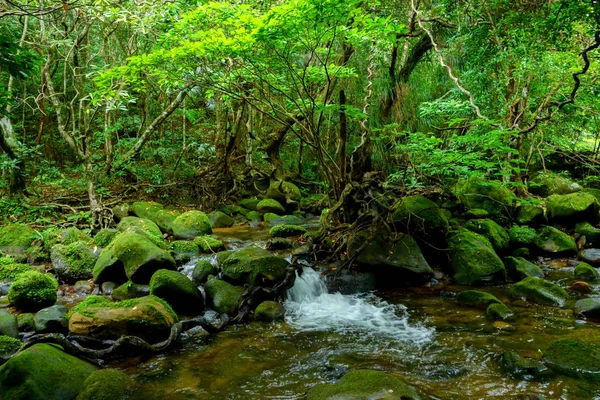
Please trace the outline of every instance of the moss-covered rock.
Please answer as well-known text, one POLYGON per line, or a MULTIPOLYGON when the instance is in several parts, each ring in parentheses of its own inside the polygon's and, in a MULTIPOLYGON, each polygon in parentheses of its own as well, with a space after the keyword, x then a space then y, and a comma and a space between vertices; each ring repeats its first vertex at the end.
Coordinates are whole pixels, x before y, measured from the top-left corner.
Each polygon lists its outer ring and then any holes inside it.
POLYGON ((573 311, 576 316, 582 316, 596 321, 600 320, 600 298, 588 298, 579 300, 575 303, 573 311))
POLYGON ((111 209, 114 217, 115 222, 117 222, 117 223, 124 218, 130 215, 131 211, 131 208, 129 204, 122 203, 124 204, 121 204, 117 205, 111 209))
POLYGON ((212 229, 210 221, 206 214, 200 211, 189 211, 182 214, 175 219, 172 224, 173 234, 177 239, 193 240, 196 237, 212 233, 212 229))
MULTIPOLYGON (((246 217, 245 216, 252 210, 250 210, 238 205, 237 205, 233 207, 232 211, 234 214, 238 214, 237 217, 242 216, 246 217)), ((213 226, 214 228, 214 225, 213 226)))
POLYGON ((248 221, 254 222, 258 222, 262 221, 262 215, 257 211, 251 211, 247 213, 245 217, 249 220, 248 221))
POLYGON ((594 248, 590 248, 586 249, 583 249, 579 251, 578 255, 578 259, 591 265, 594 267, 600 267, 600 249, 594 248))
POLYGON ((127 217, 122 219, 117 228, 121 233, 136 233, 145 236, 157 246, 162 249, 166 249, 166 245, 162 236, 161 230, 153 221, 136 217, 127 217))
POLYGON ((114 300, 119 301, 148 296, 150 293, 150 286, 148 285, 137 284, 129 281, 115 288, 111 292, 111 296, 114 300))
POLYGON ((9 337, 18 338, 18 333, 19 333, 17 317, 14 315, 3 309, 0 309, 0 335, 9 336, 9 337))
POLYGON ((486 317, 491 321, 510 321, 515 319, 515 315, 513 311, 504 304, 502 303, 493 303, 488 306, 486 310, 486 317))
POLYGON ((97 369, 94 365, 65 353, 57 346, 46 344, 35 344, 13 357, 0 367, 0 399, 23 400, 74 399, 83 390, 85 380, 97 369))
POLYGON ((53 306, 42 309, 35 314, 34 320, 35 328, 37 333, 66 333, 68 326, 68 322, 66 317, 67 309, 64 305, 55 305, 53 306))
POLYGON ((289 263, 284 259, 273 255, 266 250, 256 247, 250 247, 231 252, 225 261, 222 262, 221 266, 223 278, 230 283, 237 284, 264 285, 271 286, 279 282, 285 277, 289 263))
POLYGON ((544 207, 533 205, 522 205, 517 208, 516 213, 516 222, 521 225, 528 225, 537 226, 545 222, 546 218, 545 217, 544 207))
POLYGON ((0 228, 0 248, 6 248, 15 251, 23 251, 30 247, 32 243, 35 239, 39 239, 42 237, 32 228, 22 224, 10 224, 0 228))
POLYGON ((254 319, 258 321, 269 322, 278 321, 283 319, 285 315, 285 310, 284 306, 277 302, 273 301, 264 301, 257 306, 254 312, 254 319))
POLYGON ((164 269, 155 272, 150 281, 150 293, 164 300, 177 312, 186 315, 198 315, 204 308, 204 304, 202 295, 200 291, 188 277, 178 272, 164 269))
POLYGON ((264 214, 263 218, 266 224, 271 226, 286 225, 293 225, 298 226, 303 224, 307 221, 303 218, 295 215, 288 215, 280 216, 272 213, 264 214))
POLYGON ((69 245, 80 241, 84 242, 89 245, 93 244, 93 239, 88 235, 79 229, 75 227, 71 227, 61 231, 60 236, 60 242, 65 245, 69 245))
POLYGON ((586 244, 593 246, 600 246, 600 228, 597 228, 587 222, 581 222, 576 224, 575 232, 580 235, 586 237, 586 244))
POLYGON ((284 238, 291 237, 300 236, 306 233, 307 231, 306 229, 300 226, 294 225, 278 225, 271 228, 270 233, 270 237, 275 237, 284 238))
POLYGON ((542 251, 547 253, 564 255, 573 254, 577 252, 576 244, 574 239, 565 233, 553 227, 547 226, 543 226, 537 233, 534 243, 537 248, 542 251))
POLYGON ((94 282, 101 284, 104 282, 109 281, 120 283, 130 280, 136 283, 147 284, 154 272, 160 269, 176 269, 176 264, 174 258, 166 251, 158 247, 145 236, 137 233, 122 233, 116 237, 110 245, 103 249, 97 261, 93 270, 93 276, 94 282))
POLYGON ((433 241, 434 245, 444 241, 445 236, 449 230, 449 224, 446 217, 439 207, 432 201, 422 196, 405 196, 396 202, 392 207, 391 222, 401 231, 417 237, 429 242, 433 241))
POLYGON ((510 238, 508 233, 502 227, 492 220, 488 219, 481 220, 470 220, 465 223, 465 228, 471 231, 479 234, 487 238, 497 252, 505 252, 509 249, 510 243, 510 238))
POLYGON ((239 206, 252 211, 257 211, 257 205, 259 204, 260 200, 256 199, 244 199, 240 201, 239 206))
POLYGON ((574 275, 575 279, 590 282, 598 280, 600 274, 598 272, 595 268, 588 264, 584 262, 580 262, 574 269, 574 275))
POLYGON ((477 178, 470 178, 470 179, 458 181, 456 185, 456 195, 464 206, 469 209, 483 209, 489 212, 490 215, 495 216, 505 215, 510 216, 514 209, 516 201, 516 197, 512 191, 505 186, 502 182, 490 180, 484 180, 477 178))
POLYGON ((277 200, 280 204, 285 204, 287 199, 297 202, 301 202, 301 193, 298 187, 294 184, 290 182, 271 181, 270 185, 265 196, 266 199, 273 199, 277 200))
POLYGON ((321 210, 329 206, 328 201, 328 196, 324 194, 312 194, 302 198, 300 202, 300 210, 311 213, 316 215, 320 214, 321 210))
POLYGON ((509 235, 511 246, 514 248, 528 248, 534 245, 537 237, 537 233, 535 229, 530 227, 526 226, 513 225, 509 231, 509 235))
POLYGON ((494 296, 488 293, 475 290, 460 291, 456 297, 459 304, 463 305, 482 309, 486 309, 491 304, 503 304, 500 300, 494 296))
MULTIPOLYGON (((23 343, 19 339, 9 336, 4 335, 0 335, 0 364, 3 364, 7 360, 22 347, 23 343)), ((1 394, 1 388, 0 391, 1 394)))
POLYGON ((118 233, 118 231, 114 229, 101 229, 94 237, 94 242, 97 246, 102 247, 106 247, 115 238, 118 233))
POLYGON ((165 339, 169 336, 171 328, 178 320, 177 316, 170 306, 162 299, 152 295, 144 297, 117 302, 112 302, 103 297, 97 296, 89 296, 70 312, 69 323, 69 330, 71 334, 111 340, 117 339, 123 336, 137 336, 149 342, 157 342, 165 339))
POLYGON ((73 283, 79 280, 86 280, 92 278, 92 271, 98 258, 92 249, 83 241, 77 241, 67 245, 58 244, 52 247, 51 254, 51 258, 56 275, 62 280, 68 283, 73 283))
POLYGON ((16 263, 14 259, 10 257, 4 256, 6 257, 0 257, 0 280, 10 279, 14 279, 20 274, 27 271, 31 270, 30 266, 23 264, 16 263))
POLYGON ((529 192, 543 197, 547 197, 555 194, 564 195, 574 193, 582 190, 582 187, 578 184, 565 177, 549 171, 539 171, 532 176, 529 180, 529 192))
POLYGON ((524 357, 513 351, 504 353, 500 357, 500 366, 506 373, 512 377, 519 378, 533 377, 538 378, 548 375, 549 370, 544 364, 536 360, 524 357))
POLYGON ((266 249, 270 251, 285 250, 294 248, 295 244, 295 242, 290 239, 286 238, 282 238, 276 237, 278 238, 273 238, 271 239, 267 242, 266 249))
POLYGON ((127 400, 135 387, 134 381, 122 372, 114 369, 103 369, 92 372, 84 383, 84 388, 81 393, 77 396, 76 400, 127 400))
POLYGON ((485 237, 470 231, 465 230, 454 233, 448 240, 449 252, 453 273, 453 278, 457 283, 469 285, 494 281, 504 281, 506 278, 506 272, 502 262, 495 252, 491 244, 485 237))
POLYGON ((30 332, 35 330, 34 314, 32 313, 22 313, 17 316, 18 328, 19 332, 30 332))
POLYGON ((200 284, 204 284, 207 280, 210 275, 216 276, 218 273, 218 268, 209 261, 207 260, 199 260, 196 264, 192 273, 192 279, 195 283, 200 284))
POLYGON ((211 224, 212 228, 227 228, 233 226, 234 222, 233 218, 221 211, 212 211, 208 216, 209 220, 211 224))
POLYGON ((172 226, 175 219, 182 214, 177 210, 159 210, 156 214, 154 221, 163 233, 173 234, 172 226))
POLYGON ((237 314, 239 298, 244 291, 242 287, 232 285, 222 280, 220 280, 214 277, 209 278, 204 287, 210 305, 215 311, 233 316, 237 314))
POLYGON ((463 215, 464 220, 476 219, 483 219, 487 218, 491 215, 488 211, 481 209, 469 209, 471 210, 467 210, 463 215))
POLYGON ((531 276, 543 278, 544 274, 540 267, 527 260, 522 257, 505 257, 504 260, 505 267, 508 273, 513 279, 517 280, 521 280, 527 277, 531 276))
POLYGON ((420 398, 414 389, 397 377, 385 373, 380 371, 370 370, 353 370, 345 374, 338 383, 332 384, 322 384, 312 387, 307 393, 306 400, 367 399, 392 400, 415 400, 420 398))
POLYGON ((257 211, 262 214, 271 213, 281 215, 285 214, 285 208, 276 200, 271 198, 267 198, 259 202, 257 206, 257 211))
POLYGON ((157 212, 165 208, 162 204, 154 202, 134 202, 131 206, 131 210, 137 217, 150 220, 155 221, 157 212))
POLYGON ((57 298, 58 281, 50 274, 46 274, 33 270, 22 273, 17 277, 11 286, 8 294, 8 298, 11 304, 22 310, 29 311, 36 311, 54 304, 57 298))
POLYGON ((200 254, 200 250, 198 245, 192 241, 178 240, 171 242, 169 247, 175 259, 179 263, 185 263, 189 261, 194 257, 196 257, 200 254))
POLYGON ((205 235, 194 238, 194 242, 199 248, 202 253, 215 253, 226 250, 226 248, 223 242, 217 239, 210 236, 205 235))
POLYGON ((552 221, 567 225, 576 225, 574 224, 581 221, 598 222, 598 214, 599 206, 598 202, 594 196, 590 194, 581 192, 564 195, 553 195, 547 198, 547 204, 548 218, 552 221))
POLYGON ((512 298, 519 299, 523 298, 529 301, 545 305, 562 306, 568 298, 567 292, 559 286, 549 281, 536 277, 528 277, 513 285, 510 291, 510 295, 512 298))
POLYGON ((589 381, 596 383, 600 383, 600 352, 596 347, 589 343, 572 339, 559 339, 552 342, 549 347, 544 353, 542 360, 544 364, 553 370, 562 374, 589 381))

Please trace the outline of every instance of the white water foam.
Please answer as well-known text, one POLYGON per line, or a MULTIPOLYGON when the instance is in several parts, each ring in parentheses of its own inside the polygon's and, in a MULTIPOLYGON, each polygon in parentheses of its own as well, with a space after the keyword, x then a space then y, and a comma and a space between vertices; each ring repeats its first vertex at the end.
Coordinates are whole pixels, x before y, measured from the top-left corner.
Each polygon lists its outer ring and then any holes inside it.
POLYGON ((413 344, 420 346, 429 342, 433 335, 434 330, 422 326, 409 324, 405 306, 388 304, 372 293, 366 294, 344 295, 340 293, 329 293, 325 284, 319 273, 310 268, 304 268, 302 276, 297 278, 294 285, 288 292, 288 298, 285 303, 287 323, 302 331, 334 331, 346 334, 357 334, 365 336, 390 339, 413 344))

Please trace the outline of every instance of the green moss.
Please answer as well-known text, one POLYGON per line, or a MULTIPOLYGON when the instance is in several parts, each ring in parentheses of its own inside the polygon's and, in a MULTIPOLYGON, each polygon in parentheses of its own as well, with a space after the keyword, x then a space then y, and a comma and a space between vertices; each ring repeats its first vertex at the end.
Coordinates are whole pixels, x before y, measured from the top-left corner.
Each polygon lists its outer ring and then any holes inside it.
POLYGON ((285 209, 277 200, 269 198, 271 199, 265 199, 259 202, 257 206, 257 211, 261 213, 261 214, 272 213, 276 214, 281 215, 285 214, 285 209))
POLYGON ((148 219, 149 220, 154 221, 158 212, 164 208, 163 205, 155 202, 134 202, 131 207, 131 209, 136 216, 140 218, 148 219))
POLYGON ((524 298, 530 301, 541 304, 558 306, 562 306, 568 298, 568 295, 566 291, 557 285, 553 283, 538 277, 528 277, 517 283, 510 289, 510 297, 517 299, 524 298))
POLYGON ((435 203, 428 199, 422 196, 405 196, 393 205, 391 220, 398 228, 407 233, 425 239, 433 238, 438 242, 444 238, 449 229, 449 224, 446 217, 435 203))
POLYGON ((9 301, 18 308, 24 310, 30 310, 35 311, 53 305, 57 299, 57 295, 58 283, 54 277, 50 274, 46 274, 31 270, 18 275, 9 290, 8 297, 9 301))
POLYGON ((295 215, 289 215, 279 216, 275 214, 268 213, 264 215, 264 220, 267 225, 275 226, 280 225, 295 225, 297 226, 305 223, 306 221, 305 219, 299 216, 295 215))
POLYGON ((255 199, 244 199, 240 201, 239 206, 252 211, 256 211, 257 210, 257 206, 260 201, 261 200, 255 199))
POLYGON ((508 250, 510 243, 510 238, 508 233, 502 227, 492 220, 488 219, 478 220, 473 220, 466 221, 465 228, 469 230, 482 235, 488 239, 497 252, 504 252, 508 250))
POLYGON ((539 171, 533 175, 529 181, 529 191, 542 197, 547 197, 554 194, 568 194, 580 191, 582 189, 580 185, 560 175, 550 171, 539 171))
POLYGON ((273 237, 287 238, 288 237, 300 236, 306 233, 307 231, 306 229, 300 226, 292 225, 278 225, 271 228, 270 232, 270 236, 273 237))
POLYGON ((245 290, 241 287, 232 285, 222 280, 213 277, 207 281, 204 287, 213 309, 220 313, 225 313, 231 316, 237 315, 239 298, 245 290))
POLYGON ((530 276, 543 277, 544 274, 540 267, 532 263, 521 257, 505 257, 504 262, 507 270, 511 277, 515 279, 520 280, 530 276))
POLYGON ((19 275, 32 269, 28 265, 16 263, 13 258, 7 257, 0 257, 0 280, 9 279, 14 279, 19 275))
POLYGON ((285 313, 285 308, 281 304, 274 301, 264 301, 257 306, 254 312, 254 316, 255 320, 259 321, 270 322, 276 321, 283 320, 285 313))
POLYGON ((176 218, 182 214, 177 210, 159 210, 156 214, 155 219, 154 219, 156 223, 163 233, 173 234, 172 225, 176 218))
POLYGON ((76 306, 68 313, 67 318, 70 318, 73 314, 77 313, 93 319, 95 316, 94 308, 111 308, 115 309, 122 308, 132 308, 136 306, 145 299, 149 298, 162 304, 167 310, 169 314, 173 317, 175 321, 179 321, 177 315, 168 303, 159 297, 153 295, 142 297, 113 302, 102 296, 90 295, 83 301, 76 306))
POLYGON ((527 226, 522 226, 514 225, 510 228, 509 233, 510 241, 513 248, 526 247, 532 246, 536 240, 537 234, 536 230, 532 228, 527 226))
POLYGON ((469 219, 483 219, 489 217, 489 212, 485 210, 481 209, 473 209, 466 211, 463 215, 464 218, 468 220, 469 219))
POLYGON ((218 271, 218 268, 210 263, 208 260, 199 260, 196 264, 193 271, 192 275, 192 279, 197 283, 201 283, 201 284, 205 283, 210 275, 217 275, 218 271))
POLYGON ((597 383, 600 383, 600 351, 594 346, 588 343, 582 341, 571 339, 559 339, 551 343, 549 347, 543 355, 542 362, 559 373, 597 383))
POLYGON ((456 233, 448 239, 448 244, 453 272, 453 278, 457 283, 468 285, 493 281, 502 281, 506 279, 506 272, 503 263, 497 255, 489 241, 484 237, 470 231, 464 230, 456 233))
POLYGON ((287 272, 286 268, 289 264, 286 260, 275 256, 263 249, 255 247, 250 247, 234 251, 221 264, 224 279, 235 284, 242 284, 246 283, 252 285, 272 285, 282 280, 285 276, 287 272))
POLYGON ((228 215, 221 211, 214 211, 208 215, 209 220, 211 224, 212 228, 225 228, 233 226, 234 220, 228 215))
POLYGON ((553 227, 547 226, 543 226, 538 232, 534 242, 538 249, 548 253, 557 254, 563 254, 576 253, 577 249, 576 244, 574 239, 565 233, 553 227))
POLYGON ((575 279, 582 280, 590 282, 598 280, 599 276, 598 272, 595 268, 588 264, 584 262, 580 262, 574 269, 574 273, 575 279))
POLYGON ((195 242, 191 241, 179 240, 174 241, 169 245, 171 251, 176 254, 187 254, 195 256, 199 254, 199 247, 195 242))
POLYGON ((200 312, 204 308, 202 296, 199 290, 188 277, 178 272, 164 269, 155 272, 150 281, 150 293, 164 300, 172 306, 177 312, 188 315, 194 315, 200 312))
POLYGON ((12 353, 18 351, 22 347, 23 343, 19 340, 9 336, 4 335, 0 335, 0 354, 7 354, 12 353))
POLYGON ((294 183, 288 182, 271 181, 268 189, 265 198, 269 198, 274 199, 281 203, 285 202, 287 197, 288 198, 293 201, 300 202, 301 200, 301 193, 299 189, 294 183))
POLYGON ((567 224, 572 225, 580 221, 590 221, 597 222, 598 218, 598 202, 594 196, 587 193, 579 192, 566 195, 553 195, 547 198, 547 205, 548 215, 551 220, 567 224))
POLYGON ((600 246, 600 229, 595 227, 587 222, 581 222, 576 225, 575 232, 580 235, 586 237, 586 244, 594 246, 600 246))
POLYGON ((225 246, 223 242, 210 236, 203 235, 205 236, 201 236, 194 238, 194 243, 200 248, 201 253, 214 253, 219 252, 225 250, 225 246))
POLYGON ((113 229, 102 229, 95 235, 94 240, 95 244, 100 247, 106 247, 116 236, 118 232, 119 231, 117 231, 113 229))
POLYGON ((514 319, 514 314, 511 309, 506 306, 505 304, 501 303, 493 303, 488 306, 486 310, 486 316, 489 320, 494 321, 505 321, 514 319))
POLYGON ((148 237, 154 244, 163 249, 167 249, 163 239, 161 230, 155 223, 150 220, 136 217, 124 217, 116 228, 121 232, 137 233, 148 237))
POLYGON ((51 257, 56 273, 61 279, 72 282, 79 280, 90 279, 97 258, 88 246, 85 241, 78 241, 67 245, 58 244, 53 247, 51 253, 51 257))
POLYGON ((119 286, 112 291, 112 298, 115 300, 125 300, 135 298, 143 297, 149 295, 150 293, 149 285, 143 285, 137 284, 129 281, 119 286))
POLYGON ((262 219, 262 217, 260 213, 256 211, 251 211, 246 214, 246 218, 250 221, 261 221, 262 219))
POLYGON ((69 245, 79 241, 83 241, 87 244, 92 244, 93 242, 92 238, 86 234, 82 231, 75 227, 71 227, 62 231, 60 235, 61 237, 61 243, 65 245, 69 245))
POLYGON ((84 386, 84 390, 77 396, 77 400, 126 400, 135 388, 135 384, 132 379, 122 372, 114 369, 104 369, 93 372, 85 381, 84 386))
POLYGON ((461 291, 463 292, 458 293, 457 298, 458 303, 462 305, 485 309, 491 304, 503 304, 500 300, 494 296, 488 293, 474 290, 461 291))
POLYGON ((517 215, 516 220, 518 224, 525 225, 539 225, 545 221, 544 209, 542 207, 533 205, 529 205, 525 204, 527 205, 522 205, 517 208, 517 215))
POLYGON ((539 378, 547 374, 548 368, 538 361, 520 356, 520 355, 515 352, 506 352, 500 356, 500 365, 505 372, 513 377, 522 378, 526 376, 533 376, 539 378))
POLYGON ((28 226, 20 224, 11 224, 0 228, 0 247, 21 248, 25 249, 31 246, 32 242, 36 239, 42 239, 41 235, 35 230, 28 226))
POLYGON ((499 216, 501 215, 510 216, 513 212, 516 201, 516 195, 502 183, 498 181, 484 180, 477 178, 472 178, 457 182, 456 187, 456 195, 465 207, 469 209, 484 209, 494 216, 499 216))
POLYGON ((198 211, 189 211, 182 214, 173 221, 172 227, 174 236, 179 239, 186 239, 193 240, 195 237, 213 233, 210 221, 205 213, 198 211))

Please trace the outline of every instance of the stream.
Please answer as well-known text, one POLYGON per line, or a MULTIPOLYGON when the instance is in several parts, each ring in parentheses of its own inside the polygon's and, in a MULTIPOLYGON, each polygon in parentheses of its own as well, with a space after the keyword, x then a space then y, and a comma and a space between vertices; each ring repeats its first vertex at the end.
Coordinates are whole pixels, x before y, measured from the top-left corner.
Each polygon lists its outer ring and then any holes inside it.
MULTIPOLYGON (((306 267, 287 296, 285 322, 271 324, 254 322, 235 326, 212 336, 186 340, 180 348, 155 357, 140 357, 110 364, 134 378, 139 386, 131 399, 302 399, 309 388, 320 383, 334 382, 351 369, 363 368, 380 370, 397 375, 416 388, 424 399, 505 399, 536 394, 552 399, 600 399, 600 387, 560 376, 539 380, 508 377, 499 367, 498 356, 508 350, 537 360, 554 339, 568 337, 600 344, 600 330, 598 325, 574 318, 572 311, 573 298, 562 308, 542 306, 508 298, 508 285, 478 288, 496 295, 516 312, 519 318, 511 323, 488 321, 483 310, 459 306, 453 298, 456 293, 469 288, 441 283, 430 287, 347 294, 329 292, 327 282, 318 271, 306 267)), ((264 247, 269 229, 238 227, 214 231, 214 236, 228 243, 229 248, 242 248, 252 244, 264 247)), ((539 264, 550 279, 565 287, 572 281, 573 269, 569 260, 540 260, 539 264)), ((189 274, 196 260, 192 260, 182 269, 189 274)), ((595 295, 600 295, 600 284, 592 285, 595 295)), ((215 263, 214 256, 204 256, 215 263)))

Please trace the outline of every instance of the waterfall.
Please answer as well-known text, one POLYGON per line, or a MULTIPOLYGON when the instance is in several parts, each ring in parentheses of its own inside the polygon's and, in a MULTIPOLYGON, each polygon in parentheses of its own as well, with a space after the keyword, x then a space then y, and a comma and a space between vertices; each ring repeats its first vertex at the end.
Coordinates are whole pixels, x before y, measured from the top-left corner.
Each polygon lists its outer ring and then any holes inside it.
POLYGON ((323 279, 319 273, 310 268, 304 268, 302 276, 297 278, 294 285, 288 292, 288 299, 285 303, 286 311, 286 322, 297 329, 304 331, 335 331, 340 333, 389 339, 421 345, 430 341, 434 330, 418 325, 409 324, 406 307, 387 303, 372 293, 363 294, 345 295, 339 293, 329 293, 323 279))

